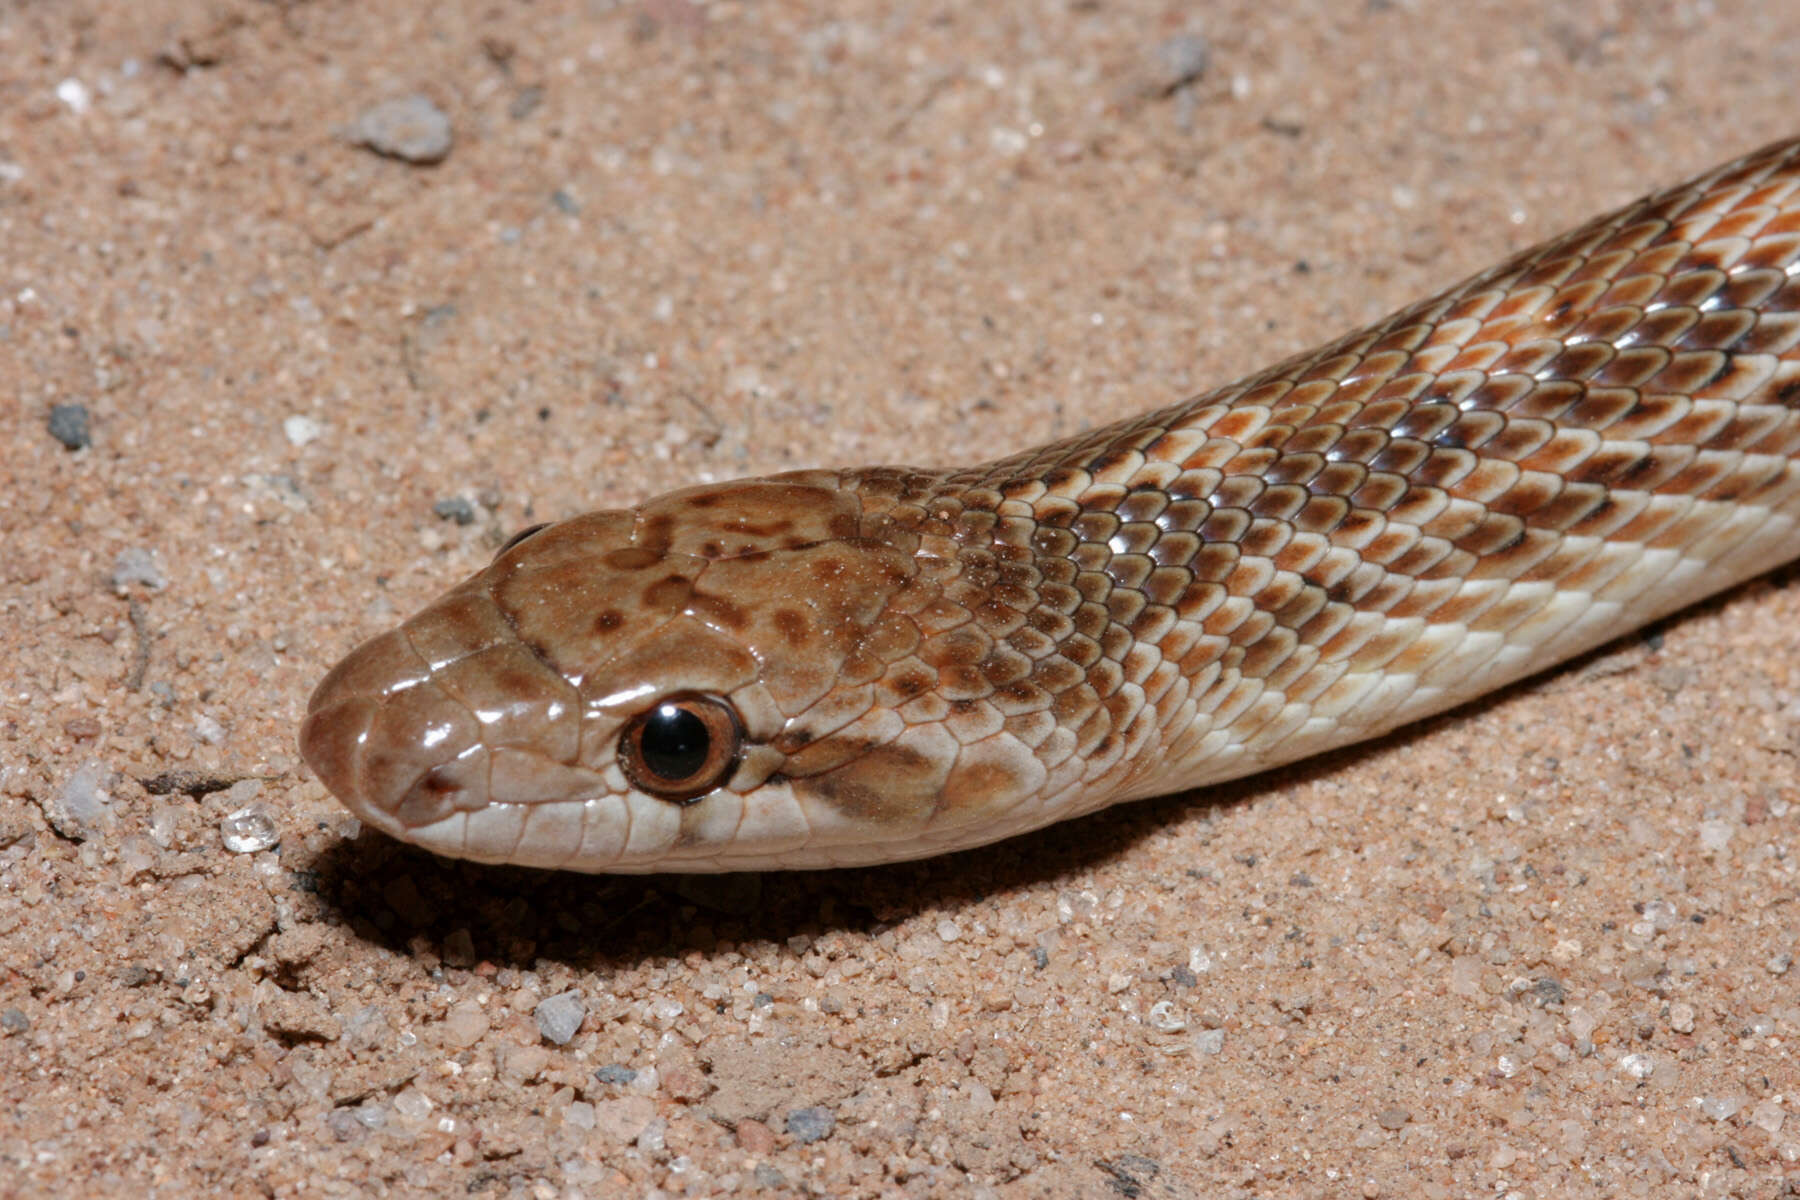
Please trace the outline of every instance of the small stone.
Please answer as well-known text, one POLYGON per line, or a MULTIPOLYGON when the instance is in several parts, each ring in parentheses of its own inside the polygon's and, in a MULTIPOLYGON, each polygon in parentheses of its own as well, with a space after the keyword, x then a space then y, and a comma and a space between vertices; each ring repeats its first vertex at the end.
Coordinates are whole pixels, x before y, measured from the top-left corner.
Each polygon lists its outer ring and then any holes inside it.
POLYGON ((303 415, 290 415, 282 421, 284 434, 291 444, 297 447, 303 446, 319 438, 325 432, 321 423, 303 415))
POLYGON ((673 1067, 663 1073, 663 1088, 671 1098, 681 1103, 690 1104, 703 1099, 712 1089, 708 1080, 698 1072, 687 1068, 673 1067))
POLYGON ((1147 1022, 1155 1029, 1162 1032, 1177 1032, 1186 1028, 1186 1020, 1172 1001, 1164 1000, 1152 1005, 1147 1015, 1147 1022))
MULTIPOLYGON (((1750 1122, 1770 1135, 1778 1134, 1784 1124, 1785 1116, 1782 1103, 1775 1099, 1767 1099, 1757 1104, 1752 1110, 1750 1116, 1750 1122)), ((6 1014, 0 1014, 0 1027, 5 1027, 6 1014)), ((12 1013, 17 1010, 7 1010, 12 1013)))
POLYGON ((637 1078, 637 1072, 630 1068, 619 1064, 608 1064, 594 1071, 594 1078, 602 1083, 617 1086, 625 1086, 630 1084, 637 1078))
POLYGON ((414 94, 378 104, 364 111, 347 131, 348 140, 384 156, 419 165, 435 164, 445 159, 453 146, 453 135, 449 118, 426 96, 414 94))
POLYGON ((90 740, 98 737, 105 729, 96 718, 86 715, 79 715, 63 721, 63 731, 77 740, 90 740))
POLYGON ((1407 1110, 1397 1107, 1390 1107, 1381 1111, 1376 1118, 1377 1123, 1382 1128, 1389 1131, 1397 1131, 1406 1125, 1410 1120, 1410 1114, 1407 1110))
POLYGON ((936 933, 940 940, 946 943, 953 943, 959 940, 961 933, 960 928, 954 920, 945 918, 938 921, 935 928, 936 933))
POLYGON ((73 77, 66 77, 55 86, 54 92, 57 98, 75 115, 84 115, 92 105, 92 91, 85 83, 73 77))
POLYGON ((1708 1118, 1716 1122, 1720 1122, 1728 1120, 1741 1110, 1748 1099, 1741 1094, 1735 1095, 1699 1098, 1699 1107, 1708 1118))
POLYGON ((326 1125, 338 1142, 350 1142, 366 1136, 368 1130, 357 1118, 353 1110, 342 1108, 335 1108, 326 1116, 326 1125))
POLYGON ((790 1111, 786 1117, 786 1131, 801 1145, 808 1145, 830 1136, 835 1128, 835 1118, 831 1110, 815 1106, 790 1111))
POLYGON ((502 1078, 512 1083, 527 1083, 536 1079, 549 1063, 549 1052, 537 1045, 522 1046, 504 1045, 499 1053, 497 1067, 502 1078))
POLYGON ((1722 820, 1707 820, 1700 823, 1699 831, 1702 848, 1709 853, 1719 853, 1727 849, 1735 830, 1730 822, 1722 820))
POLYGON ((477 517, 475 506, 469 499, 458 496, 452 496, 433 502, 433 513, 441 519, 449 520, 460 526, 467 526, 473 524, 477 517))
POLYGON ((1697 1012, 1693 1005, 1683 1002, 1670 1005, 1669 1016, 1670 1029, 1680 1033, 1692 1033, 1695 1027, 1697 1012))
POLYGON ((0 1032, 7 1034, 16 1034, 26 1032, 30 1027, 30 1021, 22 1011, 16 1008, 7 1008, 0 1011, 0 1032))
POLYGON ((542 86, 528 86, 521 89, 508 105, 508 115, 515 120, 524 120, 541 105, 545 94, 542 86))
POLYGON ((775 1150, 777 1143, 776 1135, 765 1123, 746 1117, 736 1124, 735 1131, 739 1147, 747 1153, 758 1156, 766 1156, 775 1150))
POLYGON ((783 1173, 772 1164, 764 1162, 757 1164, 752 1173, 757 1185, 766 1189, 776 1189, 785 1187, 787 1181, 783 1173))
POLYGON ((579 991, 572 990, 545 998, 535 1007, 534 1016, 541 1036, 556 1045, 565 1045, 574 1038, 586 1016, 585 1004, 579 991))
POLYGON ((151 590, 158 590, 166 586, 167 580, 157 563, 154 552, 148 549, 139 547, 129 547, 119 552, 110 576, 110 584, 116 592, 124 592, 131 584, 139 584, 151 590))
POLYGON ((1154 54, 1156 69, 1156 86, 1162 95, 1169 95, 1197 81, 1205 74, 1210 62, 1210 45, 1204 36, 1191 32, 1177 35, 1166 39, 1156 47, 1154 54))
POLYGON ((55 404, 50 411, 47 424, 49 433, 68 450, 72 452, 88 447, 91 443, 90 419, 89 412, 84 404, 55 404))
POLYGON ((111 816, 109 806, 111 799, 108 788, 116 778, 115 773, 98 761, 91 760, 81 764, 43 806, 45 818, 59 835, 74 841, 86 841, 98 835, 111 816))
POLYGON ((1618 1064, 1620 1070, 1631 1078, 1642 1080, 1648 1079, 1654 1074, 1656 1065, 1654 1060, 1646 1054, 1628 1054, 1621 1057, 1618 1064))
POLYGON ((1204 1030, 1194 1035, 1193 1042, 1194 1047, 1197 1052, 1206 1055, 1216 1055, 1222 1052, 1225 1040, 1225 1030, 1221 1028, 1204 1030))
POLYGON ((274 1035, 291 1040, 334 1041, 341 1036, 341 1025, 320 1000, 309 994, 278 989, 260 1005, 259 1016, 264 1029, 274 1035))
POLYGON ((406 1125, 416 1127, 422 1125, 428 1118, 434 1106, 429 1097, 415 1088, 409 1087, 395 1095, 392 1103, 396 1113, 406 1125))
POLYGON ((655 1117, 655 1103, 651 1098, 640 1096, 629 1096, 601 1101, 593 1105, 596 1133, 609 1141, 621 1145, 633 1142, 641 1135, 655 1117))
POLYGON ((376 1005, 366 1005, 349 1014, 342 1022, 342 1036, 347 1046, 354 1050, 369 1049, 387 1045, 394 1033, 383 1011, 376 1005))
POLYGON ((224 847, 235 853, 255 853, 267 850, 279 843, 280 831, 272 815, 264 804, 257 803, 237 809, 222 820, 219 827, 224 847))
POLYGON ((490 1027, 490 1021, 486 1013, 479 1004, 473 1001, 466 1001, 452 1007, 444 1022, 445 1037, 448 1044, 457 1049, 470 1049, 485 1037, 490 1027))

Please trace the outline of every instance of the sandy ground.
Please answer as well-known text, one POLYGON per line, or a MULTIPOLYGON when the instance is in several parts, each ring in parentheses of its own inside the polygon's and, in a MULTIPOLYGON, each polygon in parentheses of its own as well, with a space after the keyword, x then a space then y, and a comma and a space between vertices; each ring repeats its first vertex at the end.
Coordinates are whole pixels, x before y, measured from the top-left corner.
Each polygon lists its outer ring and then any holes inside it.
POLYGON ((982 458, 1176 398, 1365 321, 1635 193, 1800 129, 1800 7, 1777 3, 1113 2, 914 6, 693 3, 12 0, 0 7, 0 1154, 0 1195, 311 1195, 1790 1196, 1800 1193, 1800 794, 1800 592, 1791 569, 1428 728, 1246 785, 1114 811, 984 852, 880 870, 698 881, 565 877, 445 862, 359 831, 296 759, 295 728, 311 685, 345 649, 472 570, 516 527, 685 483, 815 463, 982 458), (387 158, 353 142, 372 107, 416 94, 447 116, 455 142, 436 166, 387 158), (66 451, 50 414, 83 405, 91 445, 66 451))

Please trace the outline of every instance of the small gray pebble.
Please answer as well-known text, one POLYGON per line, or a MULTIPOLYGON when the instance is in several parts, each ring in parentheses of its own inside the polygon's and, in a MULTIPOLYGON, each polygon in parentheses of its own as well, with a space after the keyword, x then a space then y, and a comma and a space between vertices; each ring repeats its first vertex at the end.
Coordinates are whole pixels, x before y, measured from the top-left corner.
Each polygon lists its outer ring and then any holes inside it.
POLYGON ((378 104, 364 111, 348 129, 349 140, 384 156, 420 165, 436 164, 446 158, 453 145, 452 128, 448 116, 425 96, 415 94, 378 104))
POLYGON ((521 89, 508 106, 509 116, 515 120, 522 120, 526 118, 540 106, 544 98, 544 89, 539 86, 528 86, 521 89))
POLYGON ((367 1127, 360 1122, 353 1111, 343 1108, 335 1108, 326 1116, 326 1124, 337 1141, 346 1142, 359 1139, 367 1134, 367 1127))
POLYGON ((579 214, 580 210, 579 202, 565 190, 560 189, 552 193, 551 201, 557 209, 567 215, 574 216, 579 214))
POLYGON ((108 806, 110 799, 105 790, 116 775, 101 762, 90 760, 79 765, 52 797, 44 809, 46 818, 59 835, 71 840, 86 841, 100 834, 102 823, 109 818, 108 806))
POLYGON ((346 1043, 356 1048, 369 1048, 378 1044, 389 1031, 384 1012, 378 1006, 366 1005, 350 1013, 341 1023, 342 1035, 346 1043))
POLYGON ((23 1012, 16 1008, 8 1008, 0 1012, 0 1030, 8 1034, 22 1033, 28 1030, 30 1026, 29 1020, 23 1012))
POLYGON ((48 420, 48 432, 71 452, 91 446, 89 412, 84 404, 58 404, 51 408, 48 420))
POLYGON ((637 1073, 634 1069, 618 1064, 609 1064, 599 1068, 593 1073, 596 1080, 603 1083, 621 1086, 628 1085, 636 1079, 637 1073))
POLYGON ((822 1107, 809 1107, 790 1111, 786 1117, 786 1130, 801 1145, 811 1144, 830 1136, 835 1127, 835 1118, 832 1112, 822 1107))
POLYGON ((572 990, 546 998, 537 1005, 534 1014, 541 1036, 557 1045, 565 1045, 573 1039, 585 1018, 586 1008, 580 992, 572 990))
POLYGON ((110 578, 111 586, 117 591, 123 591, 132 584, 140 584, 152 590, 157 590, 166 586, 167 580, 157 563, 154 552, 143 547, 128 547, 118 553, 110 578))
POLYGON ((1160 72, 1158 83, 1164 94, 1172 93, 1200 79, 1207 69, 1210 59, 1210 47, 1208 41, 1200 34, 1188 33, 1168 38, 1157 47, 1155 56, 1160 72))
POLYGON ((356 1112, 351 1108, 334 1108, 326 1116, 326 1128, 331 1131, 331 1136, 341 1142, 350 1142, 357 1141, 369 1133, 369 1126, 356 1118, 356 1112))
POLYGON ((466 526, 473 524, 477 515, 474 505, 466 497, 453 496, 434 502, 433 511, 438 518, 454 521, 457 525, 466 526))
POLYGON ((782 1172, 770 1163, 760 1163, 754 1168, 753 1175, 756 1182, 759 1186, 766 1188, 777 1188, 784 1187, 787 1182, 782 1172))

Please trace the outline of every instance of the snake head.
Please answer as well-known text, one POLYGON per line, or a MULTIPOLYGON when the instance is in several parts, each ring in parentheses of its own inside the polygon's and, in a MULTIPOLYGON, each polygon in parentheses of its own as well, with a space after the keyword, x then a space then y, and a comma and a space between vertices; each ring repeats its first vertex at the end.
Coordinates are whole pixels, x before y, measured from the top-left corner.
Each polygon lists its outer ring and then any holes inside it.
POLYGON ((823 866, 896 857, 893 833, 930 824, 958 768, 965 787, 995 782, 977 754, 963 762, 943 731, 910 737, 900 706, 930 707, 941 673, 920 663, 920 615, 943 603, 940 586, 915 537, 863 512, 864 500, 825 472, 690 488, 627 510, 602 511, 551 524, 514 540, 488 566, 400 626, 357 647, 316 688, 301 735, 302 756, 356 815, 391 835, 452 856, 591 871, 724 870, 770 866, 823 866))

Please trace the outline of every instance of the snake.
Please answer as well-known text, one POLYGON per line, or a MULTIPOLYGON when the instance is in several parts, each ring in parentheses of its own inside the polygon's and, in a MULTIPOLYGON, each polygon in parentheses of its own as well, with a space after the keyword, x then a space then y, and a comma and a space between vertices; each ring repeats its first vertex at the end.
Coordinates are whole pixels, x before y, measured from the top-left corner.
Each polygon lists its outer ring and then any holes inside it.
POLYGON ((1800 556, 1800 138, 1773 145, 1600 217, 1374 324, 1220 389, 978 466, 815 469, 699 486, 522 530, 481 570, 403 623, 355 648, 314 690, 300 731, 303 761, 364 824, 447 857, 587 872, 694 872, 862 866, 976 847, 1128 800, 1193 791, 1386 733, 1524 678, 1800 556))

